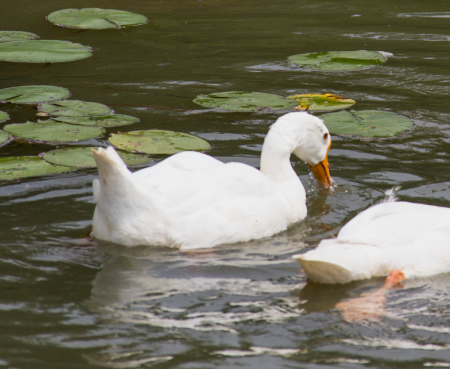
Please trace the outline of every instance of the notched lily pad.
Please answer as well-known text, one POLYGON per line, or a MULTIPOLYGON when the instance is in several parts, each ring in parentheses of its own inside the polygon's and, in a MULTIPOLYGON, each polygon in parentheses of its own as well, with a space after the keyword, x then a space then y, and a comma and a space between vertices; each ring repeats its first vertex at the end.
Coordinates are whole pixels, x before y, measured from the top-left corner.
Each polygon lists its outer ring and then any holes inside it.
MULTIPOLYGON (((44 153, 43 158, 50 163, 72 167, 85 168, 96 167, 96 163, 91 150, 91 147, 82 147, 78 148, 67 148, 54 150, 44 153)), ((127 165, 140 165, 152 162, 153 160, 150 156, 143 154, 136 154, 118 151, 118 153, 127 165)))
POLYGON ((44 143, 51 143, 74 142, 95 138, 105 134, 104 128, 94 127, 79 126, 56 122, 52 120, 40 121, 39 119, 38 123, 29 122, 18 124, 12 124, 6 125, 3 129, 18 138, 35 142, 44 143))
POLYGON ((341 134, 349 136, 354 136, 362 138, 384 138, 400 136, 413 129, 413 124, 411 120, 405 116, 386 111, 373 110, 357 111, 351 110, 350 112, 344 111, 326 114, 320 116, 332 134, 341 134))
POLYGON ((0 111, 0 123, 2 123, 9 119, 9 115, 6 112, 0 111))
POLYGON ((43 102, 47 102, 64 99, 70 97, 70 91, 65 88, 56 86, 40 85, 30 85, 28 86, 21 86, 6 88, 0 90, 0 101, 19 104, 34 104, 43 102))
POLYGON ((85 29, 101 29, 120 28, 124 26, 133 26, 145 24, 149 20, 145 16, 135 13, 119 10, 95 8, 85 8, 83 9, 67 9, 56 11, 48 15, 47 19, 51 22, 58 26, 70 28, 85 29))
POLYGON ((348 98, 341 96, 328 93, 326 94, 310 94, 294 95, 287 97, 296 100, 299 104, 296 108, 296 110, 302 111, 306 110, 311 111, 328 111, 339 110, 347 108, 355 104, 357 102, 348 98))
POLYGON ((12 141, 12 137, 7 132, 3 131, 0 130, 0 147, 5 146, 7 144, 12 141))
POLYGON ((5 180, 14 180, 27 177, 39 176, 65 172, 73 169, 68 167, 49 164, 40 157, 28 156, 24 156, 20 157, 8 157, 0 158, 0 181, 5 180))
POLYGON ((35 34, 27 32, 17 31, 0 31, 0 43, 3 42, 19 41, 32 40, 39 38, 39 36, 35 34))
POLYGON ((210 144, 206 141, 198 137, 184 133, 160 130, 144 130, 140 131, 133 131, 124 133, 112 134, 109 140, 110 143, 119 149, 135 153, 158 154, 172 154, 183 151, 202 151, 210 149, 210 144))
POLYGON ((359 50, 360 51, 340 51, 328 52, 310 53, 294 55, 289 57, 288 60, 300 66, 315 70, 330 71, 346 71, 370 68, 387 61, 387 57, 393 54, 383 52, 359 50))
POLYGON ((267 112, 292 108, 298 104, 291 99, 273 94, 254 92, 245 92, 234 91, 230 92, 213 93, 208 95, 200 95, 195 98, 193 102, 207 108, 217 108, 231 111, 244 112, 264 111, 267 112))
POLYGON ((16 41, 0 43, 0 61, 28 63, 43 63, 66 62, 81 60, 92 56, 92 50, 89 46, 85 46, 80 44, 67 41, 55 40, 31 40, 29 41, 16 41))
POLYGON ((112 109, 105 105, 98 103, 81 101, 79 100, 62 100, 60 101, 55 101, 51 103, 43 103, 39 105, 38 110, 41 112, 57 116, 84 117, 103 116, 107 115, 114 114, 112 109))
POLYGON ((111 127, 127 125, 136 123, 140 121, 140 119, 136 117, 126 115, 118 114, 113 115, 109 115, 100 117, 67 117, 63 116, 55 117, 52 119, 59 121, 72 124, 91 126, 107 127, 111 127))

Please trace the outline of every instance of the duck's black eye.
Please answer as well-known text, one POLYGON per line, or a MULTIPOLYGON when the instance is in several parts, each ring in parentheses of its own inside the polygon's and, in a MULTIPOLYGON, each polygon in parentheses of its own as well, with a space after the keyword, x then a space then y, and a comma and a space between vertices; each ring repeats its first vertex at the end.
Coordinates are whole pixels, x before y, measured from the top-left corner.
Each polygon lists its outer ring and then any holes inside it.
POLYGON ((328 137, 328 133, 326 133, 323 135, 323 139, 326 140, 328 137))

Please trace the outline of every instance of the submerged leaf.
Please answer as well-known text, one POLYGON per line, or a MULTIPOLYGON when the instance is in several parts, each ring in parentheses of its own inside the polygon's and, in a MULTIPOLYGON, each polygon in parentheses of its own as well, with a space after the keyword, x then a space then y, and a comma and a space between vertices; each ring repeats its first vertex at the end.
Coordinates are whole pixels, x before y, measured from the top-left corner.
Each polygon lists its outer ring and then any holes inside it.
POLYGON ((409 118, 392 112, 373 110, 357 111, 351 110, 350 112, 344 111, 321 115, 321 117, 331 133, 355 136, 363 138, 381 138, 398 136, 413 128, 413 123, 409 118))
POLYGON ((98 117, 67 117, 61 116, 52 118, 55 120, 67 123, 74 124, 90 126, 111 127, 127 125, 136 123, 140 121, 140 119, 136 117, 126 115, 118 114, 110 115, 98 117))
POLYGON ((51 103, 43 103, 39 105, 38 110, 41 112, 46 113, 57 116, 83 117, 102 116, 113 114, 113 111, 108 106, 98 103, 81 101, 79 100, 62 100, 60 101, 55 101, 51 103))
POLYGON ((294 95, 287 97, 296 100, 299 104, 296 108, 296 110, 321 111, 326 111, 339 110, 347 108, 355 104, 357 102, 348 98, 341 96, 328 93, 326 94, 310 94, 294 95))
POLYGON ((9 115, 6 112, 0 111, 0 123, 4 122, 9 119, 9 115))
POLYGON ((346 51, 324 52, 300 54, 291 56, 287 59, 292 62, 302 67, 305 67, 316 70, 329 71, 345 71, 363 69, 373 67, 386 61, 387 61, 386 53, 375 51, 370 51, 360 50, 358 51, 346 51))
MULTIPOLYGON (((54 150, 44 153, 43 158, 50 163, 55 164, 73 167, 82 168, 96 167, 96 163, 92 153, 92 147, 81 147, 79 148, 67 148, 54 150)), ((122 152, 118 151, 118 153, 127 165, 139 165, 152 162, 153 160, 150 156, 142 154, 135 154, 127 152, 122 152)))
POLYGON ((195 98, 193 102, 207 108, 218 108, 226 110, 243 112, 264 111, 269 111, 288 109, 293 107, 297 104, 288 98, 272 94, 255 92, 245 92, 233 91, 229 92, 214 93, 207 95, 200 95, 195 98))
POLYGON ((73 142, 86 140, 104 135, 106 131, 102 128, 94 127, 78 126, 56 122, 52 120, 48 120, 44 121, 38 121, 38 123, 28 122, 20 124, 12 124, 6 125, 3 129, 16 137, 26 140, 30 140, 35 142, 48 143, 73 142))
POLYGON ((0 180, 15 180, 21 178, 45 175, 65 172, 71 170, 71 168, 63 166, 53 165, 48 163, 39 157, 29 156, 23 156, 21 157, 8 157, 0 158, 0 180))
POLYGON ((148 19, 144 16, 139 14, 120 10, 95 8, 86 8, 82 9, 67 9, 56 11, 48 15, 47 19, 56 25, 69 28, 86 29, 99 29, 120 28, 123 26, 141 25, 147 23, 148 19))
POLYGON ((56 86, 40 85, 30 85, 28 86, 21 86, 6 88, 0 90, 0 101, 19 104, 33 104, 43 102, 47 102, 64 99, 70 96, 70 91, 65 88, 56 86))
POLYGON ((52 40, 32 40, 30 41, 17 41, 0 43, 0 61, 31 63, 41 63, 68 62, 84 59, 93 55, 90 47, 68 41, 52 40))
POLYGON ((210 149, 210 146, 208 142, 198 137, 188 134, 170 131, 156 130, 144 130, 140 131, 134 131, 123 133, 114 134, 109 138, 109 142, 116 147, 125 151, 136 152, 151 154, 172 154, 183 151, 202 151, 210 149))
POLYGON ((39 38, 39 36, 35 34, 27 32, 19 31, 0 31, 0 43, 3 42, 19 41, 32 40, 39 38))

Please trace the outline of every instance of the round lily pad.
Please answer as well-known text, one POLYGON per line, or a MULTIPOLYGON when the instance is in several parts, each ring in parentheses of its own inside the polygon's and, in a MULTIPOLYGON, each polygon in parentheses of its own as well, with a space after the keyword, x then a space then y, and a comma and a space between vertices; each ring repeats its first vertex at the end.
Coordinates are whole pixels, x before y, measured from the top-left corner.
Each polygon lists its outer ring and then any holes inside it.
POLYGON ((22 41, 29 40, 33 40, 39 38, 39 36, 35 34, 27 32, 17 31, 0 31, 0 42, 22 41))
POLYGON ((53 121, 54 120, 48 120, 44 121, 38 121, 38 123, 28 122, 20 124, 12 124, 6 125, 3 129, 16 137, 26 140, 30 140, 35 142, 48 143, 75 142, 95 138, 104 135, 105 131, 103 128, 95 127, 77 126, 53 121))
POLYGON ((379 64, 383 63, 387 60, 386 53, 375 51, 369 51, 361 50, 359 51, 345 51, 325 52, 301 54, 290 56, 288 60, 302 67, 306 67, 314 70, 331 71, 342 71, 355 70, 373 67, 379 64))
POLYGON ((30 85, 28 86, 21 86, 6 88, 0 90, 0 101, 21 104, 34 104, 42 102, 47 102, 64 99, 70 96, 70 91, 65 88, 56 86, 40 85, 30 85))
POLYGON ((218 108, 231 111, 245 112, 262 111, 266 111, 268 112, 276 110, 288 109, 297 105, 297 103, 291 99, 273 94, 254 92, 243 92, 233 91, 229 92, 214 93, 207 95, 200 95, 195 98, 193 102, 207 108, 218 108))
POLYGON ((357 111, 351 110, 350 112, 346 111, 324 114, 321 117, 331 133, 355 136, 363 138, 381 138, 398 136, 413 128, 413 123, 409 118, 392 112, 373 110, 357 111))
POLYGON ((151 154, 172 154, 183 151, 202 151, 210 149, 210 144, 206 141, 198 137, 188 134, 170 131, 156 130, 143 130, 139 131, 133 131, 124 133, 112 134, 109 140, 110 143, 119 149, 135 153, 137 152, 151 154))
MULTIPOLYGON (((82 168, 96 167, 96 163, 92 153, 92 148, 88 147, 82 147, 78 148, 67 148, 54 150, 44 153, 43 158, 51 164, 55 164, 73 167, 82 168)), ((150 156, 143 154, 135 154, 127 152, 119 152, 118 153, 127 165, 138 165, 152 162, 153 160, 150 156)))
POLYGON ((67 62, 79 60, 87 58, 92 55, 91 47, 67 41, 53 40, 32 40, 30 41, 16 41, 0 43, 0 61, 31 63, 42 63, 67 62))
POLYGON ((0 123, 1 123, 9 119, 9 115, 6 112, 0 111, 0 123))
POLYGON ((119 114, 114 115, 110 115, 99 117, 68 117, 62 116, 52 118, 55 120, 67 123, 74 124, 92 126, 108 127, 112 127, 132 124, 137 123, 141 119, 131 116, 119 114))
POLYGON ((43 103, 39 105, 38 110, 41 112, 46 113, 57 116, 83 117, 102 116, 109 115, 114 113, 111 108, 105 105, 98 103, 81 101, 79 100, 63 100, 59 101, 55 101, 51 103, 43 103))
POLYGON ((21 157, 8 157, 0 158, 0 180, 15 180, 21 178, 45 175, 65 172, 71 170, 71 168, 63 166, 53 165, 48 163, 40 157, 28 156, 23 156, 21 157))
POLYGON ((0 147, 1 147, 7 144, 12 141, 12 138, 7 132, 3 131, 0 130, 0 147))
POLYGON ((287 97, 296 100, 299 104, 296 108, 296 110, 305 111, 303 110, 314 111, 326 111, 339 110, 347 108, 355 104, 356 101, 341 96, 328 93, 326 94, 310 94, 294 95, 287 97))
POLYGON ((145 16, 138 14, 120 10, 95 8, 85 8, 83 9, 67 9, 56 11, 48 15, 47 19, 51 22, 58 26, 70 28, 85 29, 99 29, 120 28, 124 26, 132 26, 145 24, 148 20, 145 16))

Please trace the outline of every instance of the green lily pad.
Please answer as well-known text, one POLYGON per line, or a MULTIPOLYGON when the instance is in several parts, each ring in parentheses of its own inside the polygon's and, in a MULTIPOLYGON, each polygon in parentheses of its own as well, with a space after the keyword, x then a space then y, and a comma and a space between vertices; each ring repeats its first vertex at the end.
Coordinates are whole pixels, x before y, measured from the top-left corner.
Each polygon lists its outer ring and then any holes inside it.
POLYGON ((351 110, 350 112, 344 111, 321 115, 321 117, 331 133, 355 136, 363 138, 382 138, 398 136, 403 134, 413 128, 413 123, 409 118, 392 112, 373 110, 357 111, 351 110))
POLYGON ((183 151, 202 151, 210 149, 210 144, 206 141, 198 137, 188 134, 170 131, 156 130, 144 130, 140 131, 133 131, 124 133, 112 134, 109 140, 110 143, 119 149, 135 153, 137 152, 151 154, 172 154, 183 151))
POLYGON ((27 32, 17 31, 0 31, 0 42, 22 41, 29 40, 33 40, 39 38, 39 36, 35 34, 27 32))
POLYGON ((17 41, 0 43, 0 61, 28 63, 43 63, 66 62, 74 61, 84 59, 92 56, 92 51, 90 47, 68 41, 52 40, 33 40, 29 41, 17 41))
POLYGON ((38 110, 41 112, 46 113, 57 116, 83 117, 102 116, 109 115, 114 113, 111 108, 105 105, 98 103, 81 101, 79 100, 63 100, 59 101, 55 101, 51 103, 45 103, 39 104, 38 110))
POLYGON ((358 51, 347 51, 325 52, 301 54, 290 56, 288 60, 302 67, 306 67, 314 70, 331 71, 342 71, 355 70, 373 67, 386 61, 387 61, 386 53, 375 51, 367 51, 362 50, 358 51))
POLYGON ((0 111, 0 123, 1 123, 9 119, 9 115, 6 112, 0 111))
POLYGON ((302 111, 306 110, 311 111, 326 111, 339 110, 347 108, 355 104, 357 101, 340 96, 329 93, 325 94, 310 94, 294 95, 287 97, 296 100, 299 104, 296 108, 296 110, 302 111))
POLYGON ((114 115, 110 115, 99 117, 66 117, 62 116, 52 118, 55 120, 67 123, 74 124, 90 126, 111 127, 127 125, 137 123, 141 119, 131 116, 119 114, 114 115))
MULTIPOLYGON (((51 164, 55 164, 73 167, 82 168, 96 167, 96 163, 90 147, 82 147, 78 148, 67 148, 54 150, 44 153, 43 158, 51 164)), ((153 160, 150 156, 142 154, 135 154, 127 152, 119 152, 118 153, 127 165, 138 165, 152 162, 153 160)))
POLYGON ((56 86, 40 85, 31 85, 27 86, 21 86, 6 88, 0 90, 0 101, 5 102, 21 104, 34 104, 42 102, 47 102, 64 99, 70 96, 70 91, 65 88, 56 86))
POLYGON ((40 157, 28 156, 23 156, 21 157, 8 157, 0 158, 0 180, 15 180, 21 178, 46 175, 64 172, 71 170, 71 168, 63 166, 53 165, 48 163, 40 157))
POLYGON ((105 130, 103 128, 95 127, 77 126, 53 121, 54 120, 47 120, 45 121, 38 121, 38 123, 28 122, 20 124, 12 124, 6 125, 3 129, 16 137, 26 140, 43 143, 51 143, 74 142, 95 138, 105 134, 105 130))
POLYGON ((101 29, 120 28, 124 26, 132 26, 145 24, 148 20, 145 16, 138 14, 120 10, 95 8, 86 8, 82 9, 67 9, 56 11, 48 15, 47 19, 56 25, 69 28, 86 29, 101 29))
POLYGON ((288 98, 272 94, 255 92, 243 92, 233 91, 229 92, 214 93, 207 95, 199 95, 192 101, 195 103, 208 108, 218 108, 231 111, 245 112, 262 111, 266 111, 268 112, 276 110, 289 109, 297 105, 295 102, 288 98))
POLYGON ((12 141, 12 138, 7 132, 3 131, 0 130, 0 147, 1 147, 7 144, 12 141))

